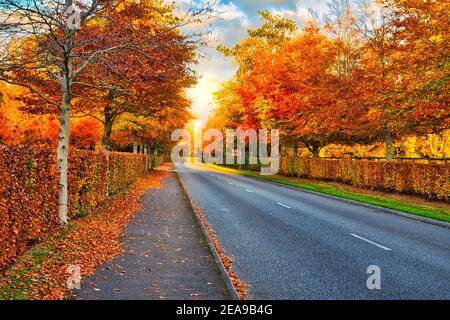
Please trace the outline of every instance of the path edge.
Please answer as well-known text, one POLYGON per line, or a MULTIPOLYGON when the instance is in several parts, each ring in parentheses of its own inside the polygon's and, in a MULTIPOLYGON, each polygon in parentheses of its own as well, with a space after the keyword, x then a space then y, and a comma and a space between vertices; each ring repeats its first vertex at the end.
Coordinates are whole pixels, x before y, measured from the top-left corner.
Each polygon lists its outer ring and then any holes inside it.
POLYGON ((221 274, 224 280, 228 290, 233 300, 240 300, 239 295, 224 265, 222 260, 219 255, 215 247, 211 238, 204 225, 199 217, 197 210, 195 208, 197 207, 179 173, 175 171, 177 177, 188 200, 194 214, 196 220, 199 225, 206 240, 216 263, 218 266, 221 274))

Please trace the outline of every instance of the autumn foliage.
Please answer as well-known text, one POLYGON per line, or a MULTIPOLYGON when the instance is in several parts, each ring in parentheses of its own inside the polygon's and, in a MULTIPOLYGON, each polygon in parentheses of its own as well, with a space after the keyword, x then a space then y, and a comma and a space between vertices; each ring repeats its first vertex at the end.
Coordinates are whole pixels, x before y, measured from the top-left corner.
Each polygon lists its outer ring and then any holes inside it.
POLYGON ((28 251, 10 268, 6 272, 7 277, 0 279, 0 299, 62 299, 70 297, 67 285, 67 268, 72 265, 79 265, 83 277, 91 275, 99 265, 121 253, 122 251, 120 239, 123 229, 133 214, 141 209, 140 198, 149 188, 159 188, 163 179, 167 176, 167 172, 159 171, 153 171, 148 175, 139 179, 129 190, 126 195, 116 195, 95 209, 86 217, 72 221, 70 228, 61 232, 57 232, 28 251))
MULTIPOLYGON (((57 191, 54 154, 51 150, 39 148, 26 148, 7 146, 0 146, 0 167, 5 169, 0 171, 0 268, 9 264, 32 244, 41 240, 58 229, 57 191)), ((148 157, 144 155, 138 155, 119 153, 100 153, 88 151, 73 150, 70 156, 69 177, 69 217, 73 219, 87 215, 97 206, 105 200, 108 194, 114 194, 120 192, 136 181, 137 178, 146 174, 148 166, 148 157)))
POLYGON ((340 0, 329 0, 326 16, 312 15, 302 28, 297 30, 294 22, 276 13, 260 12, 263 24, 259 29, 247 31, 249 36, 231 48, 217 47, 226 56, 232 58, 237 67, 237 72, 216 94, 217 107, 207 127, 221 129, 225 126, 244 129, 261 127, 279 129, 282 146, 303 149, 316 158, 327 155, 330 148, 345 150, 358 155, 361 145, 380 153, 380 145, 387 160, 405 155, 409 141, 431 137, 441 138, 448 136, 450 127, 449 88, 449 25, 448 14, 450 6, 448 1, 392 0, 355 1, 340 0))
POLYGON ((367 189, 380 190, 421 196, 436 200, 442 200, 450 202, 450 164, 420 163, 396 161, 377 161, 346 159, 324 159, 283 157, 281 163, 281 173, 285 175, 291 176, 329 181, 335 181, 344 183, 367 189))
POLYGON ((0 268, 11 262, 31 244, 39 240, 57 228, 58 216, 56 205, 56 186, 53 172, 53 155, 46 150, 35 148, 28 149, 0 146, 0 167, 5 169, 0 171, 0 268))

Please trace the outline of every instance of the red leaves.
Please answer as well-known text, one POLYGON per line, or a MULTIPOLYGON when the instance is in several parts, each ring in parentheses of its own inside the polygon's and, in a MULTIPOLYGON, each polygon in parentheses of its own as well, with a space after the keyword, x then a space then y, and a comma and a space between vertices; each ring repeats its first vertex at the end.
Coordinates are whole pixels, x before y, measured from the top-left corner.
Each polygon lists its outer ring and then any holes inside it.
POLYGON ((330 181, 342 182, 348 184, 367 189, 391 191, 400 193, 418 195, 433 199, 450 201, 450 166, 447 164, 429 164, 421 163, 392 161, 394 162, 344 159, 335 160, 306 158, 293 159, 288 157, 283 157, 281 165, 281 174, 330 181))
POLYGON ((6 147, 0 146, 0 232, 0 268, 11 262, 17 255, 25 250, 30 243, 37 241, 56 228, 58 218, 56 204, 56 185, 54 177, 54 167, 53 156, 50 150, 34 148, 27 149, 6 147))
MULTIPOLYGON (((68 291, 66 282, 68 278, 67 267, 73 265, 79 265, 82 277, 91 275, 97 267, 105 261, 111 259, 122 252, 119 239, 125 226, 133 214, 141 209, 139 198, 150 188, 158 188, 162 180, 168 173, 154 170, 148 177, 138 180, 127 194, 111 198, 103 205, 94 210, 92 214, 82 219, 75 220, 72 226, 63 233, 57 233, 34 248, 31 253, 24 256, 8 273, 7 278, 19 278, 20 273, 20 281, 0 283, 0 294, 3 288, 8 288, 7 292, 19 292, 24 296, 31 299, 63 299, 67 297, 68 291), (33 283, 27 287, 22 284, 34 279, 33 283), (38 258, 36 253, 40 253, 38 258)), ((13 298, 9 295, 4 298, 13 298)))
MULTIPOLYGON (((57 189, 57 183, 55 165, 55 156, 50 149, 9 147, 0 146, 0 269, 10 264, 33 243, 39 241, 58 230, 57 189)), ((69 182, 69 213, 71 218, 85 216, 106 199, 108 193, 113 194, 124 190, 147 172, 147 156, 141 155, 114 153, 109 154, 109 166, 106 154, 87 151, 74 150, 70 155, 69 182)))

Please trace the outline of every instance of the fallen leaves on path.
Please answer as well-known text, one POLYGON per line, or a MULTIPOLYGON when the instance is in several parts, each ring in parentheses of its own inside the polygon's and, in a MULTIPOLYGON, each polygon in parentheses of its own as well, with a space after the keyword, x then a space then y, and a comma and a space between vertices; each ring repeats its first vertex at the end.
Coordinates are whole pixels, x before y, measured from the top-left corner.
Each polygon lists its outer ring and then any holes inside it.
POLYGON ((247 300, 247 293, 248 285, 239 279, 234 272, 232 268, 233 261, 226 255, 220 245, 216 235, 213 229, 209 225, 204 216, 201 209, 195 202, 189 190, 185 186, 183 180, 179 177, 184 190, 198 219, 203 226, 206 232, 208 237, 213 245, 228 275, 231 280, 233 285, 240 300, 247 300))
POLYGON ((70 298, 70 293, 67 287, 67 280, 70 275, 66 272, 69 266, 79 266, 83 277, 93 274, 96 268, 104 262, 110 260, 122 252, 120 238, 123 234, 123 229, 133 215, 141 210, 140 198, 149 189, 155 189, 160 187, 161 181, 167 177, 169 173, 162 171, 152 171, 147 177, 139 179, 126 194, 119 195, 111 198, 105 203, 93 211, 89 216, 72 222, 68 228, 37 245, 26 253, 19 261, 6 272, 6 276, 0 279, 0 299, 48 299, 52 300, 70 298))

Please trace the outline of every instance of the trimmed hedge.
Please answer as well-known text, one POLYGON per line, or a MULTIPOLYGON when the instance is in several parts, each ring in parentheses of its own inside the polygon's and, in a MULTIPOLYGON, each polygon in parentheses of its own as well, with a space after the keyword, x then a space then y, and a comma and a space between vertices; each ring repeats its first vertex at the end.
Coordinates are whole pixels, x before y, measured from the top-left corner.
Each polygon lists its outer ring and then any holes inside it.
MULTIPOLYGON (((41 240, 58 229, 57 180, 55 161, 55 155, 52 150, 36 148, 25 148, 9 146, 0 146, 0 269, 11 263, 32 244, 41 240)), ((128 186, 135 182, 137 178, 146 174, 148 167, 148 160, 146 155, 138 155, 123 153, 109 153, 75 150, 70 153, 69 176, 69 218, 75 218, 87 215, 94 208, 104 201, 108 194, 114 194, 122 191, 128 186)))
POLYGON ((445 164, 421 163, 397 161, 377 161, 346 159, 334 159, 298 158, 282 157, 280 173, 284 175, 315 179, 329 181, 334 181, 341 182, 363 188, 423 196, 435 200, 442 200, 450 203, 450 164, 445 164))
POLYGON ((48 151, 36 148, 26 149, 0 146, 0 268, 13 261, 17 255, 25 251, 30 244, 37 241, 57 228, 58 217, 57 206, 57 185, 55 181, 53 155, 48 151))
POLYGON ((123 153, 109 153, 109 161, 108 188, 109 194, 114 194, 119 192, 123 190, 123 185, 129 185, 135 182, 137 178, 142 176, 146 174, 148 170, 148 155, 128 154, 125 157, 123 153))

